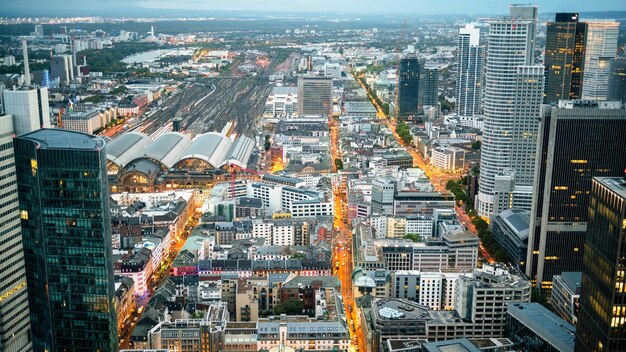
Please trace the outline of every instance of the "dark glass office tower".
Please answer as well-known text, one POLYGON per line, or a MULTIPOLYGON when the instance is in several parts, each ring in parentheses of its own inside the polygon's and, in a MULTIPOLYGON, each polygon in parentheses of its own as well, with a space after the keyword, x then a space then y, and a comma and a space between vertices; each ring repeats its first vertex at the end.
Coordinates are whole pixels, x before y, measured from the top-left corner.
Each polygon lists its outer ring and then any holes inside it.
POLYGON ((420 86, 420 80, 424 68, 423 61, 419 60, 415 55, 401 59, 399 73, 398 98, 398 120, 403 121, 413 121, 418 120, 418 116, 423 114, 423 105, 422 96, 423 92, 420 86))
POLYGON ((626 104, 626 57, 620 57, 612 60, 611 62, 609 79, 608 84, 608 101, 620 101, 626 104))
POLYGON ((584 58, 587 24, 582 22, 578 22, 579 17, 577 13, 556 13, 555 22, 547 22, 545 57, 546 79, 546 86, 545 103, 552 103, 557 102, 562 99, 580 99, 582 90, 582 81, 584 65, 584 58))
POLYGON ((584 256, 584 261, 581 286, 580 306, 578 316, 575 351, 581 352, 596 351, 626 351, 626 196, 626 178, 593 178, 588 212, 589 217, 584 256))
POLYGON ((439 85, 440 71, 438 67, 430 67, 424 69, 423 86, 423 106, 438 106, 438 91, 439 85))
POLYGON ((105 143, 100 137, 59 129, 42 129, 15 138, 15 150, 21 222, 23 233, 24 248, 34 351, 117 351, 117 325, 116 318, 109 205, 108 200, 105 143))
POLYGON ((621 176, 626 165, 626 112, 618 102, 572 101, 561 101, 558 107, 544 106, 538 144, 537 159, 529 233, 526 273, 547 295, 551 293, 553 275, 559 274, 565 271, 582 271, 583 252, 587 227, 587 210, 593 177, 614 177, 621 176))

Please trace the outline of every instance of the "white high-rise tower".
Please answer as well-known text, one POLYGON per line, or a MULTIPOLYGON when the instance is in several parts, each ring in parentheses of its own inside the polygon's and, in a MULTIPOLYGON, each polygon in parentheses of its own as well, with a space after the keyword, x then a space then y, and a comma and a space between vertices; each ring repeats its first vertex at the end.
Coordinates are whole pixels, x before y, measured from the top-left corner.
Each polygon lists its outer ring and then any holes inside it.
POLYGON ((519 86, 520 74, 524 74, 528 71, 520 71, 518 67, 533 65, 533 56, 534 30, 536 26, 537 16, 536 6, 525 5, 516 5, 511 7, 511 17, 489 21, 488 49, 485 68, 484 115, 483 142, 481 150, 481 156, 479 182, 479 191, 475 203, 479 215, 487 217, 493 213, 496 175, 512 166, 512 155, 514 130, 522 126, 516 126, 516 98, 519 93, 519 86))
POLYGON ((469 23, 465 28, 461 28, 458 39, 457 64, 458 72, 458 78, 456 90, 457 113, 462 116, 472 116, 480 114, 480 102, 481 92, 480 85, 482 77, 483 57, 482 58, 483 48, 479 44, 480 30, 469 23))
POLYGON ((585 56, 582 95, 583 99, 590 100, 606 100, 608 92, 608 80, 610 73, 610 61, 615 58, 617 52, 619 23, 614 20, 586 20, 587 24, 587 33, 585 49, 585 56))
POLYGON ((31 86, 31 82, 28 61, 28 54, 26 40, 23 42, 25 78, 23 86, 19 88, 7 89, 3 91, 4 107, 6 115, 12 115, 14 132, 17 136, 43 128, 49 128, 51 127, 47 87, 31 86))

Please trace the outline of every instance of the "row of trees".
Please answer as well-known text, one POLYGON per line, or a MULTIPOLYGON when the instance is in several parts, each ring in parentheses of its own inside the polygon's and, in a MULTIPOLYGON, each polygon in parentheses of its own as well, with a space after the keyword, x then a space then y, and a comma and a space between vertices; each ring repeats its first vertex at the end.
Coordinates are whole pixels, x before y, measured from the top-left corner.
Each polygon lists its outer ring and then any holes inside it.
POLYGON ((497 242, 489 229, 488 223, 479 216, 474 208, 472 203, 464 188, 465 178, 460 181, 449 180, 445 188, 455 196, 455 199, 459 205, 464 206, 466 211, 478 233, 478 235, 484 248, 490 253, 494 260, 501 262, 509 262, 510 260, 506 252, 497 242))
POLYGON ((396 127, 396 132, 400 137, 405 144, 412 144, 413 140, 413 137, 407 124, 403 122, 400 122, 396 127))

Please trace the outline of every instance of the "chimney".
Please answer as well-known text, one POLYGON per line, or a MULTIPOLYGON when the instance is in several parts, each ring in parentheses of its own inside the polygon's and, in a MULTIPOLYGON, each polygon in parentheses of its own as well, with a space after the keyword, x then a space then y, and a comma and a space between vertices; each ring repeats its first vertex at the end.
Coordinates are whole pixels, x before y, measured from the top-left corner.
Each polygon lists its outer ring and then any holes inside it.
POLYGON ((24 73, 25 77, 24 84, 26 87, 30 87, 31 83, 30 73, 29 64, 28 54, 27 41, 23 39, 22 43, 23 49, 23 53, 24 73))

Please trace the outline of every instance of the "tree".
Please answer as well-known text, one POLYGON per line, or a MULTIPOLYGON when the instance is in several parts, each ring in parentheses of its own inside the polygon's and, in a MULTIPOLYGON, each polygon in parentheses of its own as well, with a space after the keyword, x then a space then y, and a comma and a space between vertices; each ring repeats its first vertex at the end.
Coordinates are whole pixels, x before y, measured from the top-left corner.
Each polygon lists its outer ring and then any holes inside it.
POLYGON ((334 160, 337 170, 342 170, 344 166, 343 167, 343 163, 341 159, 340 158, 336 158, 335 161, 334 160))
POLYGON ((471 146, 472 149, 476 150, 480 150, 482 145, 482 142, 480 140, 476 140, 471 146))
POLYGON ((284 302, 278 303, 280 304, 274 306, 273 311, 276 315, 282 314, 293 315, 298 315, 302 314, 304 307, 302 301, 292 298, 284 302))
POLYGON ((411 233, 412 234, 407 234, 403 237, 406 239, 408 239, 412 241, 413 242, 421 242, 421 238, 419 234, 411 233))
POLYGON ((402 122, 398 124, 396 128, 396 132, 400 137, 405 144, 412 144, 413 138, 411 133, 407 124, 403 122, 402 122))
POLYGON ((384 103, 382 106, 383 113, 387 116, 388 114, 389 116, 389 111, 390 107, 388 103, 384 103))

